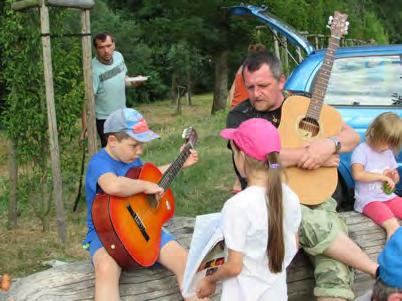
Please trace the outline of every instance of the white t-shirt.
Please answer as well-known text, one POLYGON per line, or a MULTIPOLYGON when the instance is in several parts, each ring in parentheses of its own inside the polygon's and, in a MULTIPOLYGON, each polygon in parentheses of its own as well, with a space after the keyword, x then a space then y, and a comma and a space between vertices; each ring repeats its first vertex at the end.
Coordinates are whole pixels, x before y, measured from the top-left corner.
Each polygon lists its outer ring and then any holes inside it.
POLYGON ((221 301, 244 301, 273 300, 278 301, 287 300, 286 268, 290 263, 297 252, 297 249, 295 237, 301 220, 301 211, 298 197, 288 186, 283 185, 284 218, 283 223, 284 231, 285 253, 285 258, 282 272, 275 274, 271 273, 268 266, 268 258, 266 253, 268 238, 268 215, 266 203, 266 188, 257 186, 251 186, 229 199, 225 204, 222 210, 222 228, 227 248, 244 254, 242 272, 237 276, 223 281, 221 301))

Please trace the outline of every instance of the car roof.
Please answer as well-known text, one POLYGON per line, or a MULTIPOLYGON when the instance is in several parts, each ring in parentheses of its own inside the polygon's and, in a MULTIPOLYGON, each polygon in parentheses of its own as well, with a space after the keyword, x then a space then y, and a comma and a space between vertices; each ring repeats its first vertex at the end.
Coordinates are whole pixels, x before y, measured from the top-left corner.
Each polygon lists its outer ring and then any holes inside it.
MULTIPOLYGON (((322 49, 312 53, 307 57, 296 67, 288 78, 285 87, 286 90, 308 92, 315 75, 323 60, 325 55, 326 49, 322 49)), ((335 59, 349 57, 377 56, 398 55, 402 55, 402 44, 397 44, 393 45, 372 45, 348 47, 338 47, 335 54, 335 59)))

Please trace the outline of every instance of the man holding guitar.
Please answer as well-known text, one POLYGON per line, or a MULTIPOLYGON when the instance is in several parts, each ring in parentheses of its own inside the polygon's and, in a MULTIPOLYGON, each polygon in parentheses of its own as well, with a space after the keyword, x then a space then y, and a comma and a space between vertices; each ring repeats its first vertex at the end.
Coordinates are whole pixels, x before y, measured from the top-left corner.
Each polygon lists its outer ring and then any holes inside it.
MULTIPOLYGON (((313 205, 302 205, 302 220, 299 233, 300 237, 300 244, 311 257, 315 269, 314 273, 316 282, 314 293, 318 300, 353 300, 354 295, 351 287, 353 283, 353 273, 349 266, 370 274, 374 277, 377 265, 347 236, 346 225, 336 212, 336 201, 329 196, 318 201, 314 201, 313 205)), ((285 78, 281 70, 280 61, 273 55, 265 51, 249 54, 243 66, 243 74, 245 86, 248 91, 249 99, 231 110, 227 118, 227 127, 236 128, 244 121, 253 118, 263 118, 272 122, 276 127, 285 122, 287 117, 283 109, 285 103, 291 100, 286 100, 283 92, 285 78)), ((350 151, 355 147, 359 140, 358 134, 341 120, 339 133, 333 136, 318 138, 297 147, 286 147, 281 150, 280 157, 283 168, 296 167, 303 173, 308 173, 323 167, 337 167, 339 163, 339 153, 350 151)), ((236 171, 244 189, 246 183, 236 171)), ((280 131, 282 140, 289 138, 280 131)), ((309 189, 310 183, 306 182, 303 187, 309 189)), ((318 194, 320 187, 313 187, 318 194)), ((300 193, 291 186, 294 191, 300 193)))
MULTIPOLYGON (((124 221, 123 225, 118 224, 112 229, 118 232, 119 228, 129 227, 128 232, 129 238, 138 232, 132 217, 137 209, 135 204, 130 205, 128 197, 139 194, 144 196, 151 195, 155 196, 157 204, 153 208, 149 207, 143 216, 138 215, 139 222, 146 222, 146 217, 156 212, 162 207, 170 207, 170 203, 161 202, 170 191, 164 191, 163 186, 153 182, 141 179, 141 175, 136 178, 127 176, 130 170, 143 166, 140 157, 143 151, 143 144, 159 137, 158 135, 151 131, 142 115, 133 109, 126 108, 115 111, 106 119, 104 128, 107 138, 107 145, 92 157, 89 163, 86 178, 86 196, 88 208, 87 222, 88 226, 88 234, 82 246, 90 252, 95 272, 95 300, 115 301, 119 300, 119 280, 122 268, 112 254, 120 248, 117 243, 108 244, 108 240, 113 233, 104 230, 104 225, 107 219, 103 223, 96 223, 96 213, 103 213, 92 210, 99 203, 105 203, 111 199, 110 207, 117 203, 123 204, 124 212, 115 218, 119 220, 124 219, 124 215, 129 215, 131 220, 124 221), (113 199, 114 196, 121 199, 113 199)), ((175 274, 181 286, 187 255, 187 251, 174 239, 173 235, 160 227, 157 231, 157 251, 155 259, 149 265, 153 264, 156 260, 175 274)), ((183 158, 183 168, 195 164, 198 160, 197 152, 191 148, 183 158)), ((152 241, 152 225, 146 225, 140 230, 148 231, 148 240, 152 241)), ((169 169, 169 165, 159 167, 160 173, 169 169)), ((138 245, 144 243, 139 239, 134 243, 138 245)), ((140 199, 134 203, 141 203, 140 199)), ((114 219, 112 214, 109 219, 114 219)), ((171 212, 175 208, 169 208, 171 212)), ((122 249, 127 249, 127 245, 122 249)))

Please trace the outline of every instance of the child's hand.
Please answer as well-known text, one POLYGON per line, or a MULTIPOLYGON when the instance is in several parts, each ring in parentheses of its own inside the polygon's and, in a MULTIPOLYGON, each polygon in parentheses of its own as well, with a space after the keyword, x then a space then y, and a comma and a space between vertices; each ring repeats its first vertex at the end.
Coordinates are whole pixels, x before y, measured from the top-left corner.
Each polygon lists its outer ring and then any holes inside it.
POLYGON ((143 192, 146 194, 156 194, 157 197, 162 195, 164 191, 163 187, 162 189, 158 184, 152 182, 144 181, 144 188, 143 192))
POLYGON ((398 173, 396 169, 390 170, 391 169, 388 169, 384 170, 383 174, 388 177, 392 179, 394 182, 394 183, 398 182, 398 173))
POLYGON ((196 291, 197 297, 200 298, 205 298, 212 295, 215 292, 216 288, 216 283, 214 282, 209 281, 209 276, 202 278, 198 285, 196 291))
POLYGON ((386 182, 390 190, 393 190, 395 187, 395 182, 390 177, 386 176, 384 178, 384 182, 386 182))
POLYGON ((186 161, 184 162, 183 167, 184 168, 188 167, 197 163, 198 161, 198 152, 194 149, 190 149, 190 154, 186 161))

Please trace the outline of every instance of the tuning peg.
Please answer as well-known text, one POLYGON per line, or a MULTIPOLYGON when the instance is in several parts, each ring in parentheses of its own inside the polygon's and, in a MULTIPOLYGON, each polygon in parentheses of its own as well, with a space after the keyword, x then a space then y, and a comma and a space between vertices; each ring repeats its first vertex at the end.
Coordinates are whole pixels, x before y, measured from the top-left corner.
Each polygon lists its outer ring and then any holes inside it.
POLYGON ((327 28, 331 28, 331 26, 330 25, 326 25, 327 28))
POLYGON ((331 24, 333 20, 333 16, 329 16, 328 22, 329 26, 331 24))
POLYGON ((346 26, 349 26, 349 21, 347 21, 345 22, 346 26))

